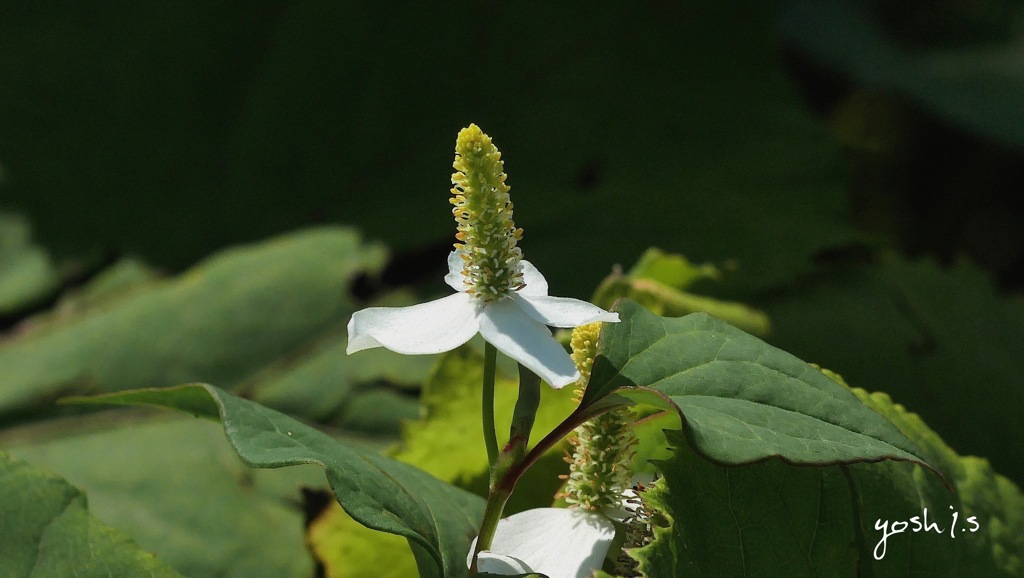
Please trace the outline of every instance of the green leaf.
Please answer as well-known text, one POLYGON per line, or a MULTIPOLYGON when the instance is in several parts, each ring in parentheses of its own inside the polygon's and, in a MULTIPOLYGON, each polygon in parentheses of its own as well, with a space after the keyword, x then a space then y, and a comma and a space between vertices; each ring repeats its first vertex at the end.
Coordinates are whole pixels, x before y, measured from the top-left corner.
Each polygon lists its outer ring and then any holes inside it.
POLYGON ((854 548, 854 519, 847 480, 837 468, 798 468, 788 466, 777 459, 740 467, 725 467, 708 462, 691 450, 679 432, 669 432, 669 441, 676 446, 674 458, 656 463, 663 476, 650 490, 642 494, 646 505, 660 513, 655 519, 655 542, 633 553, 647 576, 770 576, 786 577, 809 576, 857 576, 857 552, 854 548))
POLYGON ((312 463, 322 466, 338 501, 353 518, 369 528, 406 537, 416 555, 421 575, 463 576, 467 573, 465 557, 482 515, 484 502, 479 497, 444 483, 418 469, 389 458, 343 445, 324 434, 285 415, 250 401, 235 397, 214 386, 195 384, 166 389, 139 390, 90 398, 75 398, 77 403, 136 405, 151 405, 177 409, 221 421, 231 443, 244 462, 253 467, 275 467, 312 463))
POLYGON ((642 254, 626 275, 631 279, 652 279, 678 290, 685 290, 698 281, 707 279, 714 280, 721 280, 721 272, 712 264, 695 265, 682 255, 667 253, 655 247, 651 247, 642 254))
POLYGON ((788 293, 775 295, 761 303, 774 320, 773 345, 837 371, 854 384, 870 384, 915 409, 953 447, 965 454, 982 455, 991 460, 996 470, 1020 484, 1024 483, 1024 460, 1018 459, 1021 440, 1020 418, 1024 400, 1021 378, 1024 373, 1024 305, 1017 299, 1003 297, 985 272, 962 261, 945 268, 927 260, 909 261, 890 255, 871 265, 837 267, 788 293))
MULTIPOLYGON (((481 431, 480 415, 483 354, 471 344, 442 355, 431 378, 425 384, 422 398, 425 409, 425 418, 406 424, 403 436, 404 443, 394 455, 398 459, 421 468, 435 476, 481 495, 487 495, 488 463, 481 431)), ((564 442, 554 448, 521 478, 505 510, 507 516, 530 508, 549 506, 561 482, 557 477, 567 469, 562 459, 566 447, 564 442)), ((573 386, 557 390, 541 384, 541 399, 532 438, 539 440, 574 410, 573 386)), ((495 417, 500 446, 504 446, 518 393, 517 381, 499 365, 495 386, 495 417)))
POLYGON ((817 468, 792 467, 777 459, 741 466, 725 466, 712 463, 693 451, 679 432, 668 432, 669 441, 676 446, 673 458, 655 462, 664 477, 642 496, 647 507, 656 511, 653 542, 632 553, 648 576, 718 575, 799 576, 871 576, 886 578, 1024 575, 1024 496, 1009 480, 994 473, 983 459, 958 456, 917 417, 891 401, 887 395, 854 389, 856 397, 887 418, 921 448, 921 455, 944 472, 956 490, 952 493, 936 475, 916 464, 896 461, 817 468), (937 523, 940 531, 913 531, 914 517, 924 525, 926 507, 928 523, 937 523), (905 522, 910 528, 883 539, 885 533, 905 522), (957 519, 953 537, 950 533, 955 511, 957 519))
POLYGON ((220 253, 175 279, 150 284, 120 299, 66 318, 59 317, 0 343, 0 372, 6 381, 0 392, 0 421, 50 410, 47 402, 68 393, 117 391, 139 386, 166 386, 202 378, 233 386, 277 358, 298 353, 320 332, 344 323, 356 306, 344 289, 356 274, 380 267, 385 254, 380 246, 363 246, 358 235, 344 228, 320 228, 220 253))
POLYGON ((309 543, 323 569, 325 578, 348 578, 354 576, 374 576, 378 578, 406 578, 416 575, 416 562, 404 539, 398 536, 370 530, 354 520, 336 503, 332 502, 309 526, 309 543))
POLYGON ((720 464, 745 464, 777 456, 792 464, 821 465, 893 459, 925 463, 912 443, 884 418, 865 406, 853 394, 812 366, 706 314, 694 314, 678 319, 661 318, 628 301, 619 302, 620 323, 604 325, 591 379, 581 404, 582 414, 616 402, 617 396, 672 408, 682 415, 684 433, 699 453, 720 464))
POLYGON ((0 212, 0 316, 13 313, 48 297, 59 287, 60 277, 47 251, 31 243, 30 227, 24 219, 0 212))
POLYGON ((39 470, 0 451, 0 577, 67 578, 83 578, 119 576, 181 577, 178 573, 140 548, 125 534, 104 524, 89 514, 85 494, 56 475, 39 470))
POLYGON ((277 470, 254 470, 241 463, 218 424, 168 412, 120 409, 100 412, 74 418, 20 426, 0 432, 0 445, 12 455, 58 473, 88 494, 91 513, 98 519, 129 534, 140 545, 183 574, 193 578, 248 578, 254 576, 310 576, 315 569, 303 536, 302 487, 327 487, 321 468, 310 466, 277 470))
POLYGON ((1015 484, 995 472, 986 460, 970 456, 960 457, 916 415, 907 411, 885 394, 854 389, 854 393, 866 404, 887 417, 920 447, 930 463, 940 465, 956 491, 950 492, 932 476, 914 464, 887 463, 870 466, 856 465, 850 467, 851 481, 855 485, 860 531, 865 537, 862 564, 873 564, 875 577, 898 578, 921 575, 941 577, 972 576, 1024 576, 1024 495, 1015 484), (935 524, 932 530, 915 531, 914 516, 922 525, 935 524), (885 539, 885 533, 892 533, 902 521, 908 528, 885 539))
POLYGON ((699 268, 692 265, 681 255, 666 254, 655 248, 647 250, 629 273, 625 275, 613 271, 595 290, 592 302, 603 308, 611 308, 618 299, 625 298, 635 301, 657 314, 670 317, 677 317, 696 312, 706 312, 748 332, 761 336, 767 335, 770 331, 770 321, 764 313, 742 303, 725 301, 685 292, 681 289, 700 279, 718 279, 720 274, 713 266, 705 265, 699 268))
MULTIPOLYGON (((486 495, 488 478, 487 457, 481 434, 480 412, 483 356, 475 340, 471 344, 441 355, 424 386, 422 397, 424 406, 423 418, 406 422, 403 429, 403 441, 391 454, 395 458, 420 468, 434 476, 482 496, 486 495)), ((362 531, 349 532, 357 524, 343 513, 329 510, 311 531, 311 539, 329 576, 376 575, 384 572, 396 576, 408 576, 403 570, 406 566, 395 558, 393 537, 378 532, 362 531), (392 561, 384 571, 379 564, 381 559, 392 561)), ((529 470, 519 484, 505 510, 506 516, 531 508, 549 506, 561 482, 557 476, 566 470, 563 457, 565 445, 561 444, 529 470)), ((512 416, 518 390, 516 381, 513 377, 516 365, 499 363, 495 387, 495 410, 499 436, 504 436, 512 416)), ((574 408, 571 387, 556 391, 542 385, 536 434, 537 438, 562 420, 574 408)), ((365 355, 379 354, 379 362, 399 366, 412 357, 399 355, 382 349, 361 352, 350 359, 358 360, 365 355)))
POLYGON ((639 419, 632 425, 633 431, 638 440, 632 470, 636 474, 655 474, 655 463, 671 458, 673 452, 666 440, 666 430, 680 430, 680 419, 678 413, 674 411, 662 411, 639 419))
POLYGON ((287 414, 338 426, 347 430, 368 433, 398 435, 402 421, 416 419, 420 414, 420 405, 417 395, 420 385, 426 380, 435 361, 434 356, 411 356, 399 355, 382 348, 368 350, 356 356, 346 356, 347 337, 341 325, 329 330, 323 338, 291 355, 286 355, 271 363, 238 387, 237 394, 287 414))

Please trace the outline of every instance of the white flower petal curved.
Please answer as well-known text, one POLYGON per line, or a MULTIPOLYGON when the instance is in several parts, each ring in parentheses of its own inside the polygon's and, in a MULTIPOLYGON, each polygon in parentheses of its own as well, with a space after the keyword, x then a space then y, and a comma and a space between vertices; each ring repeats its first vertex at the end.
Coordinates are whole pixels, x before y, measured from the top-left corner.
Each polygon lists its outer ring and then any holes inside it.
POLYGON ((489 552, 526 563, 530 571, 543 573, 551 578, 588 578, 601 566, 615 535, 615 528, 610 520, 598 513, 575 509, 553 508, 539 508, 521 512, 499 521, 489 552))
POLYGON ((432 354, 448 351, 465 343, 480 330, 480 308, 475 297, 461 292, 434 301, 403 308, 378 307, 368 308, 354 313, 347 326, 349 339, 346 351, 349 354, 366 349, 381 346, 401 354, 432 354))
POLYGON ((486 304, 480 317, 479 326, 482 337, 502 352, 514 359, 532 371, 553 387, 560 388, 579 380, 579 372, 567 353, 553 337, 545 325, 533 319, 520 307, 517 301, 511 298, 502 298, 486 304))
POLYGON ((447 260, 449 271, 444 278, 444 281, 451 287, 459 292, 465 292, 468 287, 464 281, 464 277, 462 273, 465 263, 462 257, 462 251, 454 250, 449 255, 447 260))
POLYGON ((524 287, 518 291, 518 294, 532 296, 546 296, 549 290, 547 281, 537 268, 533 264, 526 260, 520 261, 523 278, 524 287))
POLYGON ((618 313, 608 312, 590 303, 578 299, 547 296, 534 296, 518 294, 511 295, 526 313, 539 322, 552 327, 572 328, 598 321, 607 322, 619 322, 618 313))
MULTIPOLYGON (((501 575, 515 575, 534 572, 525 562, 516 558, 499 554, 489 551, 482 551, 478 557, 478 569, 480 572, 501 575)), ((467 563, 471 564, 472 549, 467 563)), ((473 545, 475 548, 475 540, 473 545)))

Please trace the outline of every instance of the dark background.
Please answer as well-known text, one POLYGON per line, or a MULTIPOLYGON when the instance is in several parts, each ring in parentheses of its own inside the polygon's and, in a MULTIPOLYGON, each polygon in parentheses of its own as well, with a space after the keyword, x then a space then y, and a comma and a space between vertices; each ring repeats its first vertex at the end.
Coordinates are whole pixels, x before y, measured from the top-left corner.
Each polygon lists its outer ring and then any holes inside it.
POLYGON ((455 134, 471 121, 479 124, 503 152, 526 256, 546 273, 554 294, 586 297, 615 264, 630 265, 649 245, 722 265, 728 274, 698 290, 764 308, 773 319, 772 343, 842 374, 854 386, 888 392, 922 417, 960 453, 983 455, 1019 483, 1024 363, 1024 220, 1017 205, 1024 180, 1024 10, 1019 1, 869 2, 752 2, 516 3, 309 2, 0 2, 0 206, 30 219, 36 241, 51 252, 61 274, 48 299, 3 314, 11 326, 123 255, 133 255, 174 274, 220 248, 315 224, 346 223, 393 248, 392 266, 360 289, 368 294, 409 284, 428 292, 440 288, 441 265, 455 233, 447 199, 455 134))

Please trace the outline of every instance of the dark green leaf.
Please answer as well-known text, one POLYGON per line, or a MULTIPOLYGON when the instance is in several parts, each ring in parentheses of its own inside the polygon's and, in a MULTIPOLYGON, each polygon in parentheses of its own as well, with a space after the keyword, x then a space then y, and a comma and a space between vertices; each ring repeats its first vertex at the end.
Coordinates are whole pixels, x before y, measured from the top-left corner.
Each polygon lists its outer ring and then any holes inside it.
POLYGON ((676 445, 674 458, 655 462, 664 477, 642 496, 648 508, 656 511, 653 543, 633 553, 649 576, 759 576, 787 578, 801 576, 872 576, 883 578, 982 576, 1003 577, 1024 576, 1024 494, 1005 478, 994 473, 983 459, 958 456, 916 416, 882 395, 853 390, 857 398, 886 417, 921 448, 922 455, 946 474, 956 491, 951 493, 938 477, 916 464, 896 461, 817 468, 792 467, 774 459, 756 464, 732 466, 715 465, 693 452, 678 432, 669 432, 669 441, 676 445), (922 530, 926 523, 934 524, 930 530, 922 530))
POLYGON ((622 301, 618 307, 622 322, 604 325, 591 379, 581 405, 585 408, 608 402, 610 394, 647 402, 654 402, 681 412, 684 434, 701 454, 721 464, 743 464, 778 456, 790 463, 819 465, 895 459, 924 463, 913 443, 906 439, 893 425, 859 401, 853 394, 812 366, 706 314, 694 314, 678 319, 661 318, 628 301, 622 301))
POLYGON ((647 576, 761 576, 765 577, 856 576, 857 551, 854 547, 854 517, 846 479, 837 468, 794 468, 774 459, 764 463, 735 467, 720 466, 704 460, 690 449, 678 432, 670 432, 669 441, 676 446, 674 458, 656 463, 664 477, 643 495, 645 503, 665 518, 655 518, 655 542, 635 554, 647 576))
POLYGON ((991 278, 977 268, 962 262, 945 268, 928 261, 912 262, 890 256, 871 266, 837 267, 827 275, 809 281, 800 288, 762 302, 774 321, 773 344, 806 359, 838 371, 853 384, 866 384, 890 394, 918 412, 957 451, 989 458, 996 470, 1020 484, 1024 483, 1024 460, 1018 459, 1024 438, 1019 422, 1024 399, 1021 377, 1024 373, 1024 304, 1000 295, 991 278))
POLYGON ((91 398, 77 398, 76 402, 96 404, 151 405, 179 409, 204 417, 221 420, 229 439, 243 461, 252 467, 271 468, 310 463, 322 466, 338 501, 355 520, 370 528, 407 537, 424 575, 464 576, 467 572, 465 558, 483 513, 483 499, 442 482, 418 469, 392 459, 343 445, 324 434, 289 417, 250 401, 235 397, 213 386, 194 384, 159 390, 140 390, 91 398))
POLYGON ((851 484, 856 488, 855 499, 860 531, 864 537, 860 558, 862 566, 871 565, 877 578, 903 578, 920 575, 952 578, 960 576, 1024 576, 1024 495, 1015 484, 995 472, 986 460, 970 456, 960 457, 915 414, 892 402, 888 395, 853 390, 865 403, 887 417, 921 447, 929 462, 939 465, 957 491, 949 492, 937 479, 913 464, 891 462, 879 464, 849 466, 851 484))

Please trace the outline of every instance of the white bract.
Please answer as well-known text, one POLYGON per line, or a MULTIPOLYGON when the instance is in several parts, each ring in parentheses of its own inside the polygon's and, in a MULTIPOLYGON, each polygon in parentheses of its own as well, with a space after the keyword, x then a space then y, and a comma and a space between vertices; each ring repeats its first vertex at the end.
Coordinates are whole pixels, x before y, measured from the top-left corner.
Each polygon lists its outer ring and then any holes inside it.
MULTIPOLYGON (((589 578, 595 570, 601 568, 615 534, 614 526, 606 517, 598 513, 572 508, 539 508, 521 512, 499 521, 490 549, 480 553, 478 560, 478 571, 502 575, 513 575, 530 572, 540 572, 551 578, 589 578)), ((466 564, 471 563, 471 554, 466 564)))
POLYGON ((553 387, 560 388, 577 380, 580 375, 569 355, 553 337, 546 326, 570 328, 598 321, 617 322, 619 317, 594 305, 577 299, 548 296, 548 285, 542 274, 528 261, 521 260, 522 287, 486 301, 468 291, 463 272, 465 267, 461 251, 453 251, 448 258, 449 273, 445 278, 446 283, 456 290, 455 294, 422 304, 400 308, 374 307, 355 312, 348 325, 348 354, 380 346, 402 354, 432 354, 449 351, 465 343, 477 333, 499 350, 534 372, 553 387))

